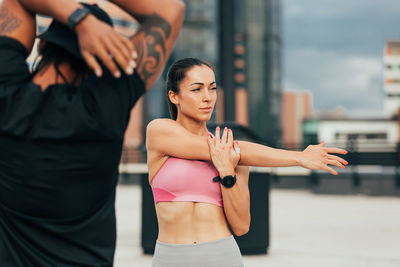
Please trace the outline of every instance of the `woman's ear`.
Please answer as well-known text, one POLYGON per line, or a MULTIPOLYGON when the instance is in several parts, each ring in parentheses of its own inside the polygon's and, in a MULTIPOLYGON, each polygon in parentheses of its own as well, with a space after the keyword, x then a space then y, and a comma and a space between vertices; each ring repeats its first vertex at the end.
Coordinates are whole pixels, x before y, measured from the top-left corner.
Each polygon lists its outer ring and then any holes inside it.
POLYGON ((172 103, 176 105, 179 104, 177 93, 173 92, 175 91, 169 90, 168 95, 169 98, 172 103))

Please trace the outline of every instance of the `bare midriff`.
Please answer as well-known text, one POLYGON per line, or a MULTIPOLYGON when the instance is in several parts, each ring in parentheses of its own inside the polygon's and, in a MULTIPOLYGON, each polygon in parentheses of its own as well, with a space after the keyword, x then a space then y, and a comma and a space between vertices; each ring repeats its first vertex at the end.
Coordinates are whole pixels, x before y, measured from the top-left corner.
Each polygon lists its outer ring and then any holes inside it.
POLYGON ((184 202, 161 202, 156 205, 156 210, 159 228, 158 241, 166 243, 177 244, 190 244, 211 241, 227 237, 231 235, 230 231, 227 225, 223 208, 216 205, 206 203, 184 202))

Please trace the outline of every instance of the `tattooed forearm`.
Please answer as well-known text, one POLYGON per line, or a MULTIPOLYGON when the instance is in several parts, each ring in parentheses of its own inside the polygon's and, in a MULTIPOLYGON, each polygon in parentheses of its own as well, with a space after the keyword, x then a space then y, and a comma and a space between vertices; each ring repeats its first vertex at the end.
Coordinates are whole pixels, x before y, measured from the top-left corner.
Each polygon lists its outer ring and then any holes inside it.
POLYGON ((4 7, 3 6, 0 10, 0 34, 10 34, 16 30, 21 24, 21 19, 16 16, 6 8, 4 7))
POLYGON ((135 45, 138 52, 138 57, 137 61, 138 63, 137 70, 146 85, 150 78, 157 74, 164 65, 167 59, 167 52, 166 43, 171 33, 171 24, 157 14, 147 16, 141 16, 141 21, 143 21, 141 27, 135 36, 135 45))

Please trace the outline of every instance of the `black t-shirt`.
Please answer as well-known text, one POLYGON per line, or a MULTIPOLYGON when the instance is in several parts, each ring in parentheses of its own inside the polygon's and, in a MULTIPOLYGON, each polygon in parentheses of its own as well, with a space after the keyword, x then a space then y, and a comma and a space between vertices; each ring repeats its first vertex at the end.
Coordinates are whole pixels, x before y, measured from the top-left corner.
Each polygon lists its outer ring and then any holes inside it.
POLYGON ((118 177, 118 164, 120 159, 124 134, 129 120, 130 111, 138 99, 145 91, 144 84, 136 72, 132 75, 116 79, 107 70, 101 79, 92 74, 78 86, 63 84, 49 86, 45 91, 41 91, 39 86, 32 82, 32 76, 25 61, 27 52, 22 44, 12 38, 0 37, 0 266, 112 266, 116 237, 114 204, 115 200, 115 188, 118 177))

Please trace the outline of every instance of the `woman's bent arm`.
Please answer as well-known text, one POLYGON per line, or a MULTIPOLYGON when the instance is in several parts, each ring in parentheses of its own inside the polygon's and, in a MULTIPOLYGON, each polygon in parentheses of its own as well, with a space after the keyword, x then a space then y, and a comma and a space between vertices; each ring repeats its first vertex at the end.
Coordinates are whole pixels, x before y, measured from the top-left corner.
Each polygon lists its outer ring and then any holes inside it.
POLYGON ((217 128, 213 139, 210 134, 207 139, 211 158, 214 166, 217 170, 221 179, 230 175, 235 176, 236 174, 236 182, 230 188, 223 185, 222 180, 220 185, 223 199, 223 206, 226 218, 234 233, 238 236, 246 234, 248 232, 250 225, 250 201, 248 185, 249 172, 249 168, 244 166, 238 167, 237 164, 240 158, 240 154, 237 152, 239 149, 238 145, 234 143, 232 130, 225 128, 223 131, 222 137, 220 137, 220 129, 217 128))
POLYGON ((231 188, 225 188, 221 186, 222 195, 223 197, 224 209, 225 215, 230 226, 235 235, 240 236, 246 234, 249 230, 251 217, 250 214, 250 197, 248 185, 249 173, 249 168, 245 166, 237 166, 236 171, 237 183, 231 188))

